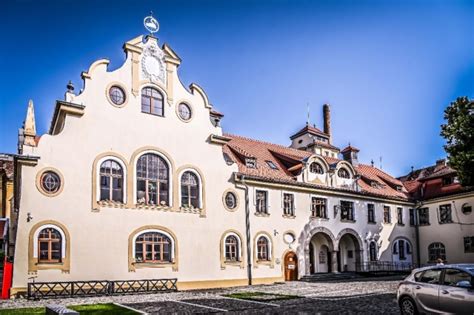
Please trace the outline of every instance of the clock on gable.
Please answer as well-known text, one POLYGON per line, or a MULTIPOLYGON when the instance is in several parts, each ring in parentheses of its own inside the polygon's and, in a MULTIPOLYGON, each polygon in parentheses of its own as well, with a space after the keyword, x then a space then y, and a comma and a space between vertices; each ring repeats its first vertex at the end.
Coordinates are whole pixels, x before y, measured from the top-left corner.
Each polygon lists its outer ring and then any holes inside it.
POLYGON ((144 45, 143 50, 141 62, 142 70, 142 76, 144 79, 148 79, 152 81, 158 81, 165 85, 166 79, 165 73, 166 73, 164 58, 164 54, 162 50, 157 45, 156 41, 152 40, 148 40, 148 42, 144 45))

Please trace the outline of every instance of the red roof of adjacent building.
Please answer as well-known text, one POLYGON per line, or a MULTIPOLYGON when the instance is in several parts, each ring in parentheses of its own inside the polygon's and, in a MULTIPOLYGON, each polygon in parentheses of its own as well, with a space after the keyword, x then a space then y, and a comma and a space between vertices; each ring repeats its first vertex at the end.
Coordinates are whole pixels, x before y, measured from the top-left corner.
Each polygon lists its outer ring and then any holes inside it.
POLYGON ((407 190, 413 198, 421 200, 421 199, 425 200, 470 191, 471 189, 461 186, 461 184, 454 180, 456 174, 455 170, 448 166, 444 160, 440 160, 434 165, 416 170, 415 170, 404 176, 400 177, 400 179, 407 190), (443 178, 453 178, 452 183, 447 184, 443 182, 443 178))
MULTIPOLYGON (((348 188, 335 188, 324 185, 297 182, 296 177, 300 168, 294 166, 302 163, 315 153, 295 149, 276 144, 234 135, 226 134, 225 136, 231 139, 223 148, 224 152, 238 165, 239 173, 252 177, 256 177, 264 181, 277 182, 298 185, 311 185, 316 188, 332 190, 351 190, 348 188), (245 162, 245 158, 255 158, 256 168, 248 167, 245 162), (270 161, 279 168, 275 170, 271 168, 266 161, 270 161)), ((374 167, 362 164, 358 164, 355 168, 356 172, 362 177, 357 179, 357 183, 362 190, 360 194, 396 199, 408 200, 408 196, 401 181, 374 167), (376 187, 371 187, 370 180, 377 181, 380 185, 376 187), (397 186, 401 187, 401 191, 397 190, 397 186)), ((321 156, 328 164, 333 166, 342 160, 325 156, 321 156)))

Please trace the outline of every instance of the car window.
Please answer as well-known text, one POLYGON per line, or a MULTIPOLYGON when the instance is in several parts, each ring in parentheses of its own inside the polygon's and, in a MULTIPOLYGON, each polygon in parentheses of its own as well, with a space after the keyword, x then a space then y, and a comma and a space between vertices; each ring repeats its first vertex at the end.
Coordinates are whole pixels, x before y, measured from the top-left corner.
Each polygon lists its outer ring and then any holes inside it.
POLYGON ((441 272, 443 270, 439 269, 432 269, 430 270, 426 270, 422 275, 419 281, 419 282, 426 283, 435 284, 439 284, 441 272))
POLYGON ((420 282, 421 276, 423 272, 424 271, 419 271, 421 272, 418 272, 414 274, 414 278, 416 282, 420 282))
POLYGON ((445 285, 452 286, 456 286, 458 282, 462 281, 466 281, 471 282, 471 276, 466 272, 456 269, 446 269, 445 271, 443 284, 445 285))

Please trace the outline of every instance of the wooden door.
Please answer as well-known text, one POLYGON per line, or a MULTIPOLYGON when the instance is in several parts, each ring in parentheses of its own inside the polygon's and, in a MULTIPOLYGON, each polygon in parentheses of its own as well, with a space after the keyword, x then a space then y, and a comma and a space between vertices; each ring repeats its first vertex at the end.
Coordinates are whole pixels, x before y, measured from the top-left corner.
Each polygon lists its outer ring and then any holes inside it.
POLYGON ((285 255, 284 263, 285 277, 285 281, 293 281, 297 280, 298 270, 298 262, 296 254, 294 252, 290 252, 285 255))

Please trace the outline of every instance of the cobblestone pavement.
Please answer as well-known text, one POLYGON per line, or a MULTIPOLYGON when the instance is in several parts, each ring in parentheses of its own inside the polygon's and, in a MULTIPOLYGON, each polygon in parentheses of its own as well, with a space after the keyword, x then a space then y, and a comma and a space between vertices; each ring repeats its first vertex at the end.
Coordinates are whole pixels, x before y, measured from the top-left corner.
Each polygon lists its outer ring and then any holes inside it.
POLYGON ((219 313, 228 312, 232 314, 284 314, 290 312, 305 314, 328 314, 332 313, 347 314, 398 314, 399 312, 396 300, 396 292, 399 281, 390 278, 367 281, 332 282, 322 283, 290 282, 268 285, 261 285, 249 287, 239 287, 224 289, 189 291, 175 292, 171 293, 97 297, 31 301, 21 299, 4 301, 0 302, 0 308, 38 307, 47 304, 71 305, 80 304, 109 303, 120 303, 149 314, 178 314, 219 313), (223 295, 238 292, 262 292, 274 294, 295 295, 301 297, 296 299, 260 302, 234 299, 225 297, 223 295))

